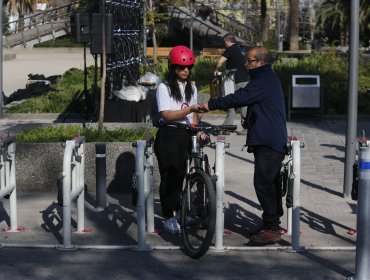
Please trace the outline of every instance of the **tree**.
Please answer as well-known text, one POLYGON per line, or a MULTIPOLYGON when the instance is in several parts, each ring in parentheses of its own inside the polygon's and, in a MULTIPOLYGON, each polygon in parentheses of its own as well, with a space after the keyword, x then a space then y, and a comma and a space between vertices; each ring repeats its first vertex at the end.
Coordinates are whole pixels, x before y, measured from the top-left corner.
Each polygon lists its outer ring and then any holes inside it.
MULTIPOLYGON (((169 15, 165 12, 161 12, 162 8, 163 8, 167 11, 167 4, 160 1, 152 0, 145 0, 146 10, 146 25, 150 31, 153 47, 153 63, 157 65, 157 50, 160 43, 160 37, 167 33, 167 25, 163 23, 165 21, 169 19, 169 15)), ((168 2, 169 5, 172 5, 172 2, 168 2)))
MULTIPOLYGON (((316 25, 324 30, 331 41, 339 40, 341 46, 347 46, 349 39, 349 30, 351 7, 351 1, 345 0, 325 0, 320 7, 318 14, 316 25)), ((360 11, 359 15, 360 25, 360 38, 362 38, 363 43, 368 44, 370 29, 370 2, 367 0, 360 0, 360 11)))
POLYGON ((318 13, 317 22, 317 26, 323 29, 328 29, 332 31, 339 31, 340 35, 339 41, 341 46, 345 46, 348 44, 349 32, 348 33, 349 27, 350 3, 350 1, 344 0, 336 1, 338 0, 326 0, 321 6, 318 13))
POLYGON ((290 10, 290 20, 289 18, 290 26, 290 41, 289 48, 291 51, 295 51, 299 49, 299 43, 298 45, 299 35, 299 12, 300 14, 299 7, 299 0, 289 0, 290 10))
POLYGON ((267 6, 266 0, 261 0, 260 7, 261 14, 260 18, 261 32, 261 41, 264 42, 268 40, 268 31, 267 6))
POLYGON ((18 13, 19 21, 18 28, 17 26, 18 31, 22 31, 24 28, 24 17, 30 13, 34 12, 36 9, 36 0, 4 0, 3 5, 8 7, 9 12, 12 14, 18 13))
POLYGON ((99 113, 98 128, 99 134, 101 134, 103 130, 104 115, 105 103, 105 95, 106 73, 106 43, 105 45, 106 39, 105 16, 105 0, 101 0, 102 25, 102 35, 101 39, 102 43, 102 53, 101 55, 102 59, 101 72, 102 72, 100 84, 100 107, 99 113))

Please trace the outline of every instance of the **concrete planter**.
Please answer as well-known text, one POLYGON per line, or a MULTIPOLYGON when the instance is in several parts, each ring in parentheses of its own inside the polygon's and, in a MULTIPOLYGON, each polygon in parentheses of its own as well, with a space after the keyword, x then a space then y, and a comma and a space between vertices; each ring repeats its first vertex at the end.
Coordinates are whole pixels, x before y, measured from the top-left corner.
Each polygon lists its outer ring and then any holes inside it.
MULTIPOLYGON (((63 160, 64 148, 61 143, 16 143, 16 178, 17 190, 21 192, 38 191, 56 191, 57 177, 63 168, 63 160)), ((132 142, 111 142, 106 144, 107 150, 106 155, 107 177, 107 188, 108 192, 129 192, 131 187, 132 177, 135 171, 135 150, 132 146, 132 142)), ((95 193, 96 184, 95 149, 95 143, 86 143, 85 150, 85 182, 89 192, 95 193)), ((159 176, 156 158, 154 157, 154 186, 156 191, 159 182, 159 176)))

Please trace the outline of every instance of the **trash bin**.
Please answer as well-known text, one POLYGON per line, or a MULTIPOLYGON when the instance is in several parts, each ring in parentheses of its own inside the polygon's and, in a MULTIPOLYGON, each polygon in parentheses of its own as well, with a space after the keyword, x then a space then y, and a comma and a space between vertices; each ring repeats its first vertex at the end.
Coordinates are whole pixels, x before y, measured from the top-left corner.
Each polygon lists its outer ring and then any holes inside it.
POLYGON ((291 113, 296 112, 300 110, 302 111, 309 112, 315 111, 321 114, 322 110, 322 102, 320 82, 320 75, 292 75, 292 86, 290 92, 289 97, 288 120, 291 116, 291 113))

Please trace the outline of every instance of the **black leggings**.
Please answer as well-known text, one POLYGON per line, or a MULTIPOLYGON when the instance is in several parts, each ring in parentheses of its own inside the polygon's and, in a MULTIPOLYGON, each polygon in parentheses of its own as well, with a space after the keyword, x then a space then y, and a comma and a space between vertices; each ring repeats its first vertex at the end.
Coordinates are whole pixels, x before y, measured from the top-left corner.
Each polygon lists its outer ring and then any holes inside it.
POLYGON ((154 147, 154 151, 157 158, 161 179, 159 191, 163 217, 168 218, 173 217, 173 211, 176 211, 180 209, 180 196, 186 171, 186 161, 189 148, 190 140, 191 139, 189 133, 186 129, 171 127, 159 127, 155 140, 154 147))
POLYGON ((253 151, 255 159, 254 185, 257 197, 263 210, 263 227, 267 229, 278 230, 280 223, 280 218, 283 214, 281 191, 281 181, 279 180, 281 167, 285 156, 284 154, 277 152, 266 146, 256 146, 253 151))

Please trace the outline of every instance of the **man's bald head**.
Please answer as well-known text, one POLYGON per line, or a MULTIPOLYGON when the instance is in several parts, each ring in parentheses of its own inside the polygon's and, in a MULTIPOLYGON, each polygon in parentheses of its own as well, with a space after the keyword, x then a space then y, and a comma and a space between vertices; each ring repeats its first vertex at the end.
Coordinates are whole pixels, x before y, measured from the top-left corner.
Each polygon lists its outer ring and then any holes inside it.
POLYGON ((263 61, 264 65, 266 63, 270 63, 272 58, 270 53, 268 49, 265 47, 258 46, 251 49, 248 54, 248 57, 253 58, 259 61, 263 61))

